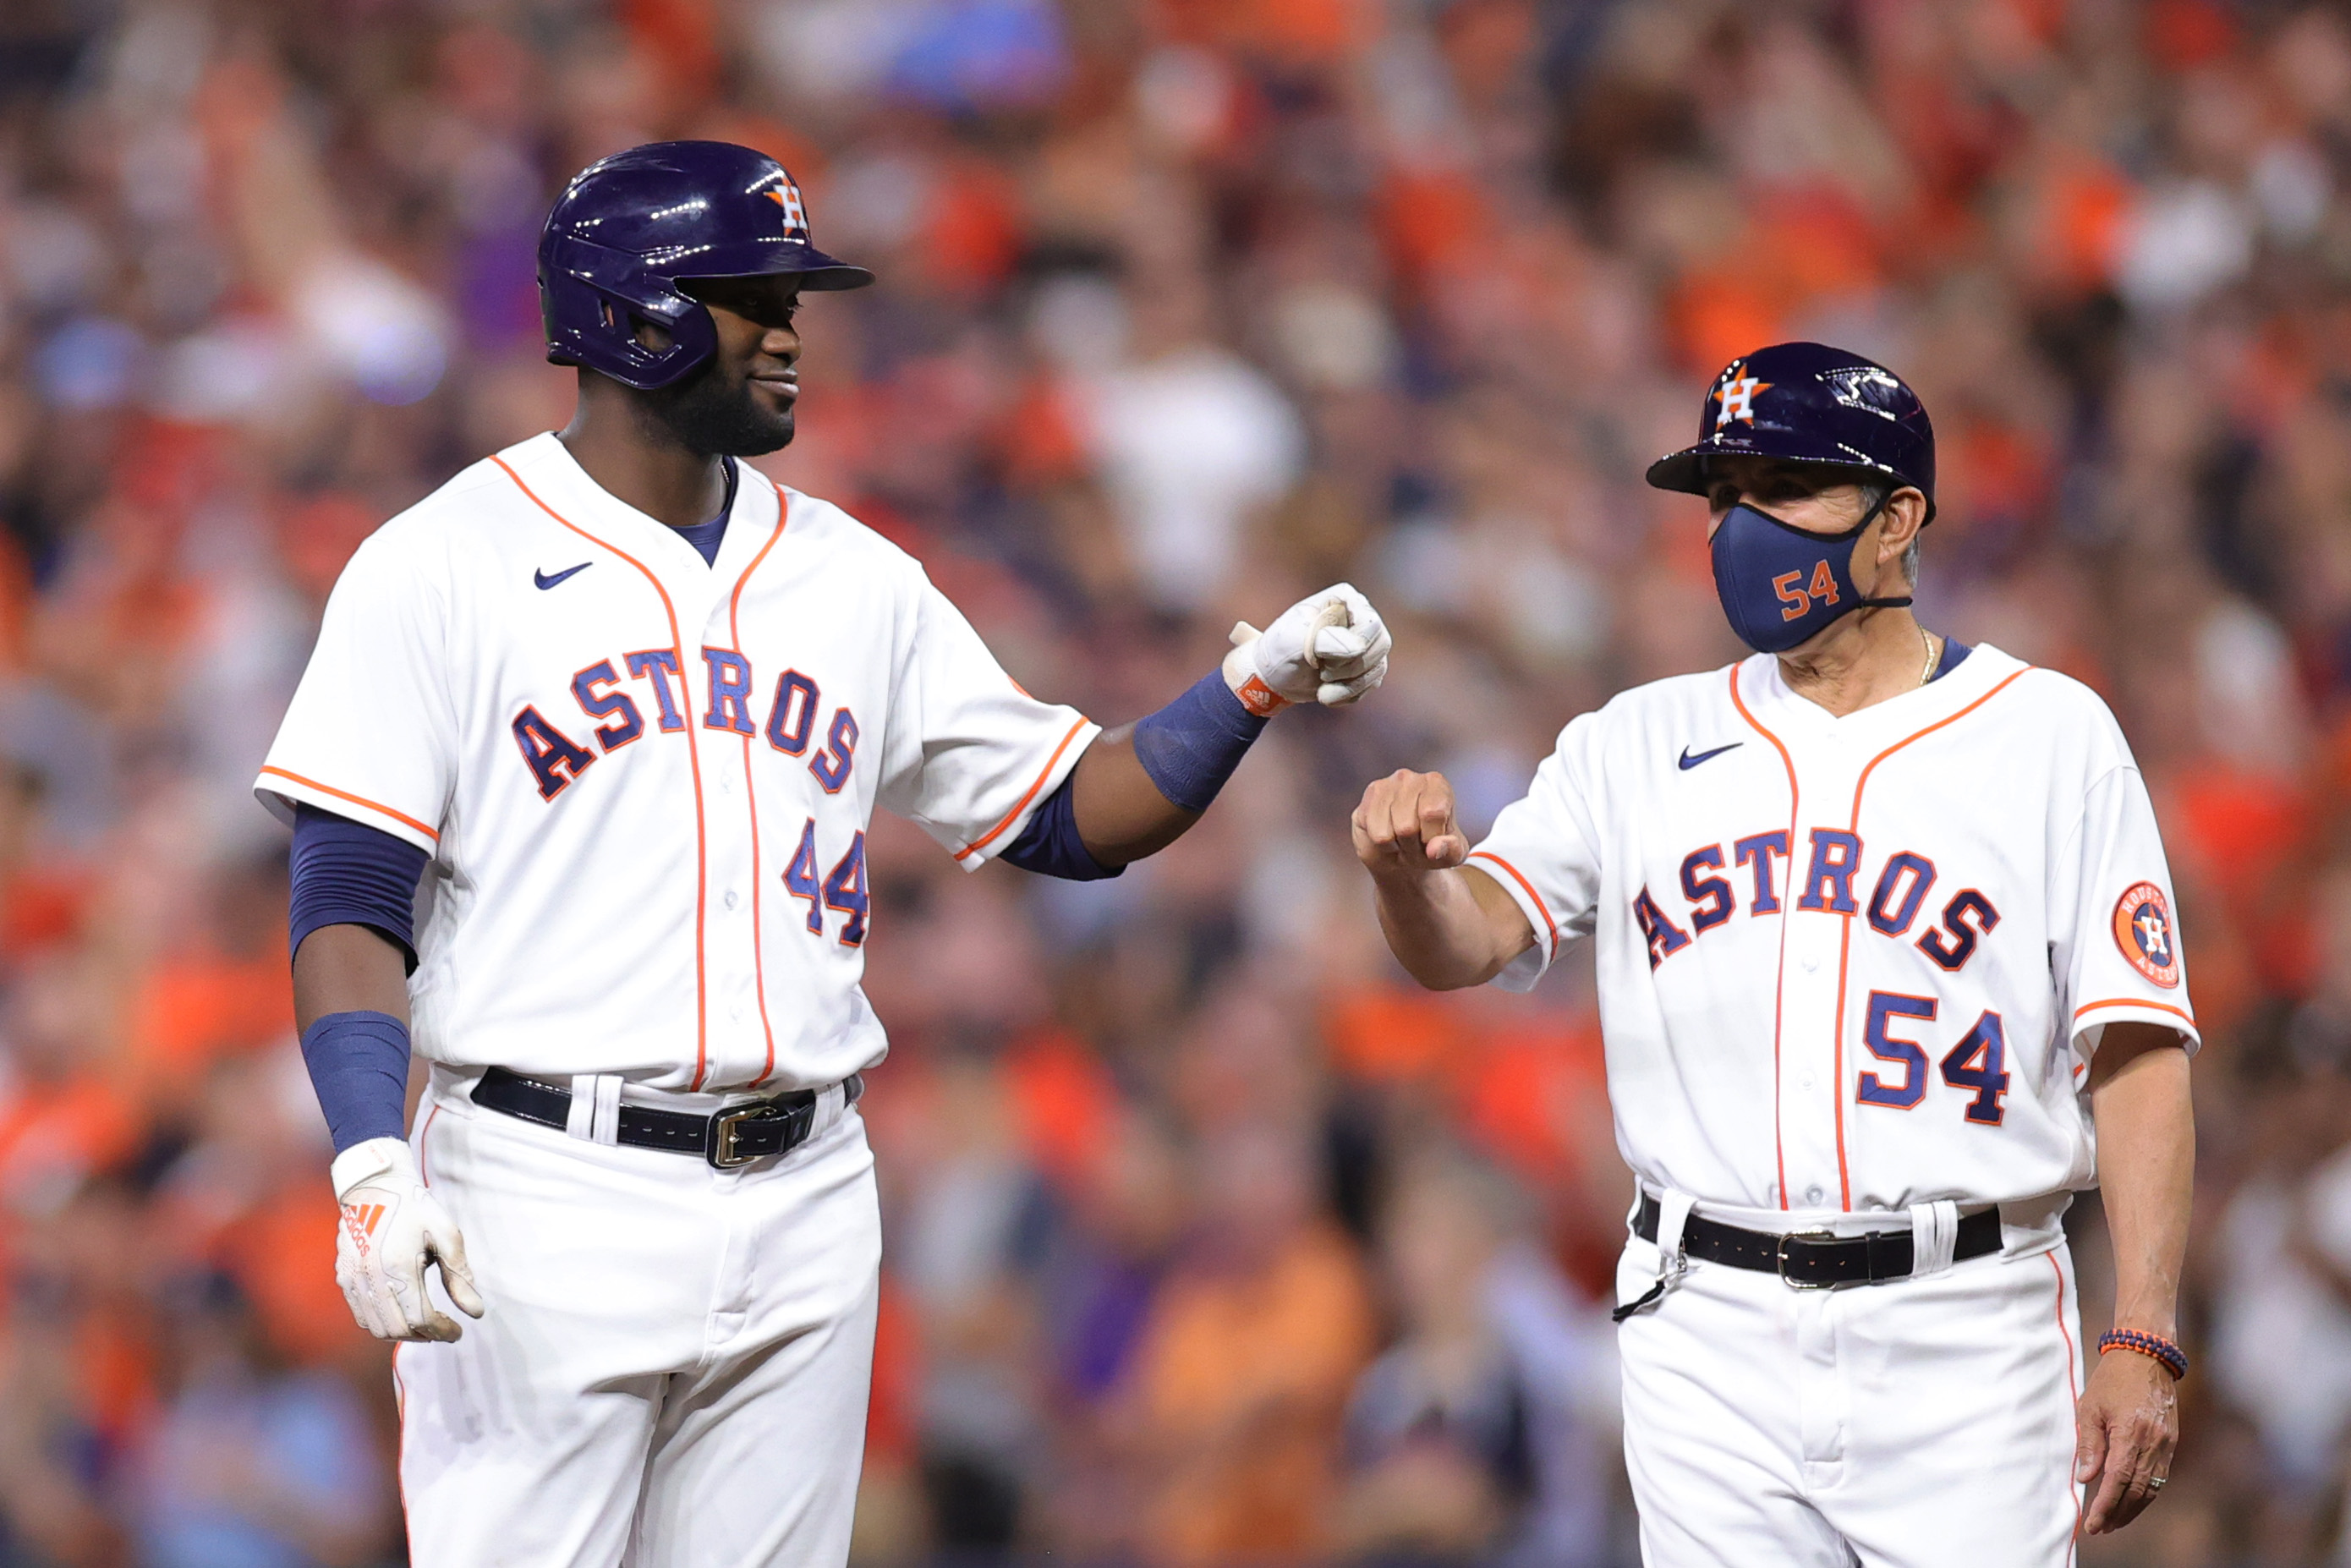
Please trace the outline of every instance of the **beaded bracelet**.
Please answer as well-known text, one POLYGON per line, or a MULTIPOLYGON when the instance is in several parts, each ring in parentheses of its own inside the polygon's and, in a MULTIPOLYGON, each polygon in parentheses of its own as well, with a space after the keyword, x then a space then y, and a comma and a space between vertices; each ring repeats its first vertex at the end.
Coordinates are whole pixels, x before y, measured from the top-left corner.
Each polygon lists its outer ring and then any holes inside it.
POLYGON ((2119 1329, 2103 1334, 2097 1343, 2101 1355, 2118 1348, 2130 1350, 2155 1359, 2178 1381, 2185 1377, 2189 1365, 2188 1357, 2178 1344, 2158 1334, 2133 1329, 2119 1329))

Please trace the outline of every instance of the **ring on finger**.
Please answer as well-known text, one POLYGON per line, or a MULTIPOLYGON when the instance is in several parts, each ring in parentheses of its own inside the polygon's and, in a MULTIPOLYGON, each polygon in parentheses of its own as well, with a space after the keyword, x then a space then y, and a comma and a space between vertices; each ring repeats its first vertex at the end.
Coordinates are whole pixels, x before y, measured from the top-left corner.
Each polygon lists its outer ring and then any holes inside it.
POLYGON ((2168 1477, 2158 1475, 2149 1478, 2147 1484, 2148 1492, 2152 1493, 2160 1490, 2167 1483, 2168 1477))

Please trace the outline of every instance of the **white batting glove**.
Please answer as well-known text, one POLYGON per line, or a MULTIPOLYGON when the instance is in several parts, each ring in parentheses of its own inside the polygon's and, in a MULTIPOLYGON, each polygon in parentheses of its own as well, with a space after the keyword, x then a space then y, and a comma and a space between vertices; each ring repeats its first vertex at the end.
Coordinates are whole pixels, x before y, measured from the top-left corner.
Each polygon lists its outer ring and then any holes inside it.
POLYGON ((1225 678, 1245 706, 1263 717, 1291 703, 1317 702, 1329 707, 1353 703, 1384 681, 1393 639, 1369 600, 1351 585, 1343 582, 1311 595, 1289 608, 1261 633, 1246 622, 1237 623, 1231 635, 1234 646, 1223 664, 1225 678))
POLYGON ((342 1210, 337 1247, 337 1280, 359 1324, 380 1340, 451 1342, 461 1337, 461 1325, 438 1309, 428 1293, 424 1276, 428 1264, 437 1262, 450 1300, 471 1317, 481 1318, 486 1307, 466 1266, 462 1236, 442 1204, 421 1181, 411 1147, 399 1138, 382 1137, 357 1144, 336 1157, 329 1173, 342 1210))

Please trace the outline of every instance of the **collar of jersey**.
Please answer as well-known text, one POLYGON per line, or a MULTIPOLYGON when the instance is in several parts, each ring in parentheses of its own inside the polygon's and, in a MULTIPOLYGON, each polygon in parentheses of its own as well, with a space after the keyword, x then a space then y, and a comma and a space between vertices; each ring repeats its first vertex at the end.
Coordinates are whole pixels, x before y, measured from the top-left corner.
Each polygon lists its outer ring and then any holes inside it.
POLYGON ((499 455, 562 518, 617 549, 625 550, 668 581, 692 589, 732 585, 767 540, 781 502, 775 486, 745 465, 716 562, 705 562, 695 547, 675 530, 611 496, 590 477, 553 433, 543 433, 499 455))
POLYGON ((1739 698, 1766 727, 1792 734, 1896 739, 1949 717, 1980 699, 2024 664, 1990 643, 1977 643, 1970 656, 1939 680, 1840 717, 1791 689, 1783 678, 1776 654, 1755 653, 1737 666, 1739 698))

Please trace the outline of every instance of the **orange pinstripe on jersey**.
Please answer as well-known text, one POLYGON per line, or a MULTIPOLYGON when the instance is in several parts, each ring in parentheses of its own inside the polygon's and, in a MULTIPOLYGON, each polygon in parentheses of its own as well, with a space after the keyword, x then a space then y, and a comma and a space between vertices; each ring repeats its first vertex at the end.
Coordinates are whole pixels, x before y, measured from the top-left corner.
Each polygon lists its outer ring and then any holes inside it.
POLYGON ((1028 807, 1050 775, 1061 756, 1089 721, 1081 716, 1056 747, 1044 768, 1006 817, 986 833, 953 854, 958 862, 982 850, 1008 829, 1028 807))
MULTIPOLYGON (((1782 1130, 1781 1085, 1782 1021, 1787 932, 1793 911, 1783 899, 1778 961, 1775 975, 1773 1043, 1774 1139, 1780 1206, 1783 1211, 1790 1209, 1782 1130)), ((1791 880, 1786 891, 1792 899, 1801 790, 1791 754, 1777 736, 1761 724, 1744 704, 1738 688, 1738 664, 1729 670, 1729 696, 1744 722, 1771 743, 1782 761, 1791 790, 1791 813, 1785 873, 1791 880)), ((1761 859, 1768 868, 1768 854, 1761 859)), ((1841 1086, 1833 1092, 1841 1095, 1841 1086)))
POLYGON ((259 769, 261 773, 278 777, 365 808, 399 821, 424 834, 436 842, 440 836, 436 831, 419 821, 382 804, 274 766, 265 765, 259 769))
MULTIPOLYGON (((1841 930, 1838 993, 1834 1041, 1835 1100, 1838 1156, 1843 1209, 1851 1211, 1850 1182, 1844 1128, 1844 1068, 1843 1049, 1852 917, 1846 915, 1841 930)), ((1976 711, 2033 667, 2017 670, 1966 706, 1886 747, 1865 765, 1856 779, 1847 831, 1857 836, 1863 796, 1871 774, 1878 765, 1901 749, 1976 711)))
POLYGON ((429 1189, 431 1185, 429 1175, 429 1133, 437 1116, 440 1106, 437 1101, 428 1112, 424 1122, 418 1134, 418 1160, 420 1183, 429 1189))
POLYGON ((395 1389, 396 1436, 395 1455, 395 1476, 403 1523, 403 1538, 411 1562, 414 1561, 413 1530, 405 1483, 405 1388, 399 1364, 401 1353, 406 1348, 406 1341, 393 1344, 392 1367, 395 1389))
MULTIPOLYGON (((2057 1281, 2055 1316, 2065 1350, 2069 1393, 2077 1406, 2079 1394, 2074 1364, 2076 1359, 2072 1334, 2065 1322, 2064 1312, 2064 1275, 2053 1252, 2043 1254, 2048 1260, 2057 1281)), ((2071 1480, 2070 1468, 2073 1462, 2073 1451, 2068 1445, 2064 1462, 2069 1468, 2068 1483, 2074 1494, 2076 1504, 2076 1530, 2068 1542, 2067 1562, 2071 1564, 2081 1531, 2082 1515, 2085 1500, 2081 1488, 2071 1480)))
POLYGON ((1504 858, 1483 849, 1470 852, 1468 858, 1482 858, 1491 861, 1510 875, 1527 894, 1542 915, 1549 936, 1548 956, 1555 958, 1559 944, 1559 933, 1544 901, 1526 876, 1504 858))
POLYGON ((707 900, 707 851, 703 791, 692 710, 691 688, 675 609, 657 576, 632 555, 566 518, 541 498, 501 456, 490 458, 537 507, 563 527, 629 563, 647 580, 661 599, 673 637, 672 650, 678 660, 680 696, 685 721, 685 736, 696 808, 697 863, 696 937, 697 1028, 695 1069, 691 1089, 700 1091, 706 1072, 707 1012, 705 950, 705 907, 707 900))
POLYGON ((2170 1013, 2180 1018, 2192 1025, 2195 1021, 2192 1013, 2181 1008, 2155 1000, 2132 998, 2104 998, 2084 1004, 2074 1010, 2073 1019, 2077 1021, 2086 1013, 2098 1009, 2119 1007, 2141 1007, 2170 1013))

